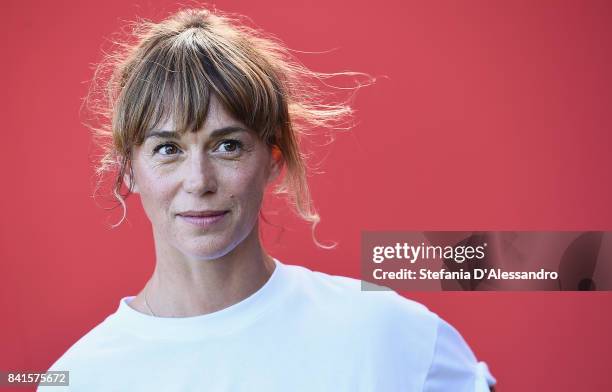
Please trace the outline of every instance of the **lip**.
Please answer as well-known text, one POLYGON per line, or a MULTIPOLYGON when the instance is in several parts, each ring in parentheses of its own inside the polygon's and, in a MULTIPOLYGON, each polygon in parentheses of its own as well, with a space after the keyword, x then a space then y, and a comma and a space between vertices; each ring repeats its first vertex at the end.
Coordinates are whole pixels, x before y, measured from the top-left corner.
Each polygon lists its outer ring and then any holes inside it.
POLYGON ((177 215, 191 217, 207 217, 220 215, 224 214, 228 212, 227 210, 190 210, 186 211, 177 213, 177 215))
POLYGON ((209 210, 205 211, 187 211, 176 214, 180 219, 186 222, 199 227, 209 227, 221 221, 229 212, 228 210, 222 211, 212 211, 209 210))

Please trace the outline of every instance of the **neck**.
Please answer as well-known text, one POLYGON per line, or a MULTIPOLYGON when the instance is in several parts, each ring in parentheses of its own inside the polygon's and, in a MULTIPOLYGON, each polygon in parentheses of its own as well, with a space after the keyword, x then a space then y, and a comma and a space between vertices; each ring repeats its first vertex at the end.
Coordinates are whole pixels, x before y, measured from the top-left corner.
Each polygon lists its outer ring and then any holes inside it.
POLYGON ((265 253, 261 246, 256 225, 248 237, 229 253, 219 258, 211 260, 198 260, 190 258, 168 244, 156 239, 156 268, 143 290, 132 302, 137 310, 160 317, 187 317, 206 314, 220 310, 239 302, 254 293, 265 284, 275 267, 272 258, 265 253))

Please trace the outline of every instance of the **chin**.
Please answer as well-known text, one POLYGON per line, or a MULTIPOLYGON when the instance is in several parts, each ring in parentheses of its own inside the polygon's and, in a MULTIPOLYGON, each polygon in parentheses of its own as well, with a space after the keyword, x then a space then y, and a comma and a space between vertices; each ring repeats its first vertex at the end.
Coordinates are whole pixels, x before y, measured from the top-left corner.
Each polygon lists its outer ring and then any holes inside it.
MULTIPOLYGON (((190 258, 204 261, 217 259, 225 256, 235 250, 238 245, 244 241, 244 237, 235 232, 234 235, 230 235, 226 232, 218 233, 203 236, 191 237, 180 242, 180 245, 176 247, 184 254, 190 258)), ((243 236, 246 238, 248 234, 243 236)))
POLYGON ((201 238, 200 239, 191 241, 191 243, 185 244, 179 248, 182 253, 193 259, 204 261, 218 259, 232 252, 235 247, 232 243, 227 241, 205 240, 201 238))

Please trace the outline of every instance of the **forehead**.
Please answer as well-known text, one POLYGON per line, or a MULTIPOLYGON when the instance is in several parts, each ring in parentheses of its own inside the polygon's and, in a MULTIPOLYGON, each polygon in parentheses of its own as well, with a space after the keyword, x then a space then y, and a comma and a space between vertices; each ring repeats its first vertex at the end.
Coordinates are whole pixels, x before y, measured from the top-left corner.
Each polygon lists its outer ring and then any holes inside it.
MULTIPOLYGON (((204 131, 204 133, 209 133, 217 129, 232 126, 239 128, 247 128, 244 124, 234 118, 223 106, 216 97, 211 96, 205 121, 202 128, 197 131, 204 131)), ((157 130, 172 131, 174 132, 183 130, 177 130, 176 120, 174 116, 171 112, 166 118, 161 120, 157 125, 147 132, 148 135, 153 129, 157 130)))

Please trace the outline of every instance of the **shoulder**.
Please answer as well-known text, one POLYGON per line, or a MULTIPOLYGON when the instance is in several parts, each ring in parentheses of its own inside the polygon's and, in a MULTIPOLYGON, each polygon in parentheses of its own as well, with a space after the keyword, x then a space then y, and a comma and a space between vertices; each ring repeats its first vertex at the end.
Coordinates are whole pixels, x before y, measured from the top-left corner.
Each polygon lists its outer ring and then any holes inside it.
POLYGON ((432 351, 440 318, 421 303, 402 296, 396 292, 380 286, 371 285, 362 287, 362 281, 354 278, 329 274, 308 269, 304 267, 290 265, 289 269, 296 278, 300 301, 321 312, 326 312, 326 320, 340 320, 338 322, 351 323, 345 327, 359 330, 363 334, 383 334, 388 338, 392 336, 410 342, 425 351, 432 351))
POLYGON ((50 367, 48 371, 70 371, 79 368, 86 368, 85 364, 88 364, 97 359, 97 356, 104 352, 104 349, 112 345, 119 337, 113 327, 112 316, 109 316, 103 321, 99 323, 69 347, 50 367))
POLYGON ((37 392, 48 391, 56 392, 73 390, 81 388, 86 388, 89 380, 95 379, 96 375, 96 368, 90 365, 99 359, 99 355, 104 352, 105 345, 114 339, 111 326, 111 317, 110 316, 94 327, 74 343, 51 365, 47 371, 69 371, 69 386, 38 386, 37 392))
POLYGON ((360 305, 369 311, 377 311, 383 314, 387 312, 422 319, 422 321, 436 321, 437 316, 420 303, 402 296, 392 290, 382 286, 378 286, 358 279, 311 270, 305 267, 294 265, 285 265, 293 276, 301 293, 314 301, 318 300, 338 305, 360 305))
POLYGON ((399 373, 409 373, 418 377, 426 392, 452 390, 488 391, 488 385, 492 385, 496 382, 484 362, 479 362, 462 336, 454 327, 422 304, 383 287, 372 285, 364 288, 362 280, 312 271, 304 267, 290 266, 293 274, 298 276, 300 295, 307 298, 309 305, 317 308, 328 309, 326 321, 331 320, 335 328, 342 328, 344 339, 357 339, 369 350, 366 356, 382 362, 388 367, 400 366, 399 373))

